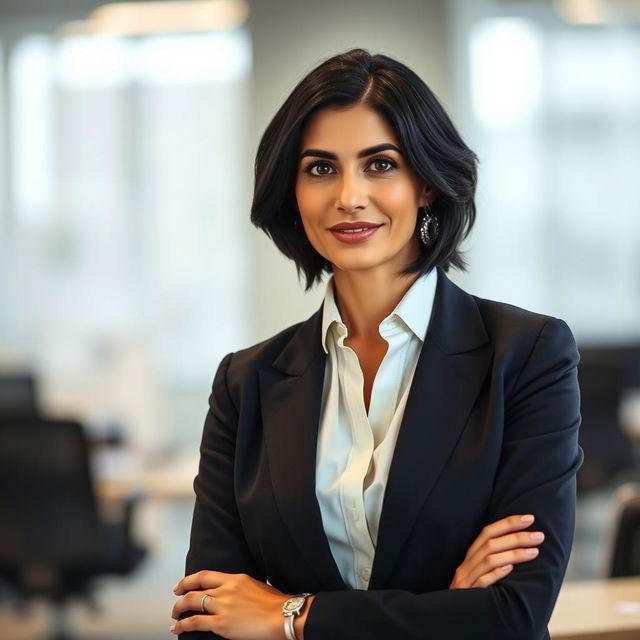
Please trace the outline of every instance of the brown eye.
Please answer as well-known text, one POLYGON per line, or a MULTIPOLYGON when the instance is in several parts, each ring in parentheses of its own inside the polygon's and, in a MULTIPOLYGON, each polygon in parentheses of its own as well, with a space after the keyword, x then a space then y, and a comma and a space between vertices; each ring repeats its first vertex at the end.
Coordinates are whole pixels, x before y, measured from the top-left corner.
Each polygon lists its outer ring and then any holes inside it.
POLYGON ((313 176, 318 177, 322 177, 328 175, 330 175, 332 167, 326 163, 320 162, 314 162, 308 166, 305 170, 305 172, 313 176))
POLYGON ((385 158, 376 158, 371 161, 370 166, 374 168, 376 173, 386 173, 392 170, 397 166, 395 162, 389 159, 385 158))

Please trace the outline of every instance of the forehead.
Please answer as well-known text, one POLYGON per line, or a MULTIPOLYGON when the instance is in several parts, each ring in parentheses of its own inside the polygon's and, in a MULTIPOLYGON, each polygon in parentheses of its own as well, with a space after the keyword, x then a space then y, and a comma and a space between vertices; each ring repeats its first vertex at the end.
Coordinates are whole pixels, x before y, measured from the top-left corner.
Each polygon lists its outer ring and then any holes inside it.
POLYGON ((326 107, 320 110, 311 118, 303 133, 301 141, 302 150, 309 147, 338 152, 352 152, 384 142, 390 142, 400 147, 397 137, 392 127, 385 118, 372 108, 364 105, 356 105, 345 108, 326 107))

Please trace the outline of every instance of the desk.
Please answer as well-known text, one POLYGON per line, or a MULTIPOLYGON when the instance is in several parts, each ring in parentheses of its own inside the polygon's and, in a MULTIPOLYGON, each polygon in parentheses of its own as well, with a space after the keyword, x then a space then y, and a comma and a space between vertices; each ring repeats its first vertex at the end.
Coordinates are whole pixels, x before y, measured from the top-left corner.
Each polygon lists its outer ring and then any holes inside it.
POLYGON ((105 449, 94 456, 92 463, 97 496, 101 501, 117 502, 135 492, 151 498, 174 499, 187 499, 194 498, 193 481, 198 469, 199 454, 197 450, 183 452, 160 464, 149 464, 139 457, 125 450, 113 450, 105 449))
POLYGON ((640 577, 580 582, 569 582, 564 584, 560 592, 549 626, 550 633, 553 640, 640 640, 640 577))

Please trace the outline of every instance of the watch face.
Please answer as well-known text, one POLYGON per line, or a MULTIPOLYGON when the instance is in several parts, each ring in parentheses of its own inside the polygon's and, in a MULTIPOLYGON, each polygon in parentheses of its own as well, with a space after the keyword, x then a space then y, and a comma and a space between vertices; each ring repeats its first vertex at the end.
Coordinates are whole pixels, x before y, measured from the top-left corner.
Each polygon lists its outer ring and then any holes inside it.
POLYGON ((283 606, 283 610, 289 612, 296 611, 304 604, 305 600, 303 597, 294 597, 285 602, 283 606))

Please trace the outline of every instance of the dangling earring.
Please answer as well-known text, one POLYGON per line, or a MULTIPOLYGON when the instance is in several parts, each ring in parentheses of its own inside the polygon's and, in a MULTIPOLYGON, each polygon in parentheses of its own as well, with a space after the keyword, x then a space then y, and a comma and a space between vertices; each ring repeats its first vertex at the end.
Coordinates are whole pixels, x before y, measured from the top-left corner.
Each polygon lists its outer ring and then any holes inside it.
POLYGON ((424 215, 420 225, 420 234, 422 242, 426 245, 429 246, 433 245, 436 241, 438 236, 439 230, 438 220, 431 212, 431 205, 424 205, 424 215))

